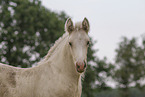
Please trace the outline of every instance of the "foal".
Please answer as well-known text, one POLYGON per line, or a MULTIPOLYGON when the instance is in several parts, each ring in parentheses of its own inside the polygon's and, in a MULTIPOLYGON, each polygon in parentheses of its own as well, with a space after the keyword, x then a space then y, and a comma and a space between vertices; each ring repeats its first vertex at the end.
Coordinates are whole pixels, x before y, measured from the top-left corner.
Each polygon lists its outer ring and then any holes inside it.
POLYGON ((87 52, 88 46, 90 42, 88 34, 89 28, 89 23, 87 19, 86 18, 81 22, 79 22, 74 25, 71 19, 70 18, 66 21, 65 25, 65 29, 66 33, 60 38, 56 42, 53 47, 52 46, 48 53, 42 61, 40 61, 36 67, 28 68, 24 69, 10 66, 3 64, 0 63, 0 97, 81 97, 81 76, 84 71, 85 71, 87 64, 86 65, 87 61, 86 62, 87 56, 87 52))

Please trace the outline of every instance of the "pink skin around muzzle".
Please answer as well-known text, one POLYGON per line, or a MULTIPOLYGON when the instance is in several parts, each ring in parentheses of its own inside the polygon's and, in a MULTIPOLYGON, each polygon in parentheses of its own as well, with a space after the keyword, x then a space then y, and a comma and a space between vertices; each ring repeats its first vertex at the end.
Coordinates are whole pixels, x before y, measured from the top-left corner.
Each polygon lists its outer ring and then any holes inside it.
POLYGON ((77 72, 81 73, 84 72, 84 71, 86 67, 86 62, 77 62, 76 64, 76 68, 77 72))

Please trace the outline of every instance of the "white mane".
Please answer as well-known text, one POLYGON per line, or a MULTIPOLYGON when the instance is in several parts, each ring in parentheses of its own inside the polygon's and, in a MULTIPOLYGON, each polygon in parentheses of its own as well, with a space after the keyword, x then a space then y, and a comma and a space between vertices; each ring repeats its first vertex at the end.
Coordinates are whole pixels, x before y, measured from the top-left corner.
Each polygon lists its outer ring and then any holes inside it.
POLYGON ((57 40, 56 40, 54 44, 50 49, 47 54, 42 61, 41 61, 37 64, 40 64, 48 60, 52 54, 56 51, 58 51, 55 49, 59 48, 60 43, 65 39, 67 39, 65 38, 69 36, 69 34, 67 33, 68 32, 64 33, 62 37, 61 37, 57 40))

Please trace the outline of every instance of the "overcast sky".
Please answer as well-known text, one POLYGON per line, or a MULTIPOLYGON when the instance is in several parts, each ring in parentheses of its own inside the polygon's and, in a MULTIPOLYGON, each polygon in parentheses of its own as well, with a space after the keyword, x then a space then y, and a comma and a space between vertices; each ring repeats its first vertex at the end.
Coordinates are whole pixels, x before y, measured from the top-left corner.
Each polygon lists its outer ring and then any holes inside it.
POLYGON ((118 44, 121 39, 122 36, 127 36, 128 38, 135 37, 141 37, 145 31, 145 0, 41 0, 43 5, 52 11, 61 12, 59 11, 64 11, 67 15, 71 16, 72 20, 76 22, 77 21, 82 21, 84 17, 87 17, 90 23, 91 29, 89 35, 94 38, 92 39, 97 41, 97 42, 94 47, 95 49, 99 49, 98 53, 96 55, 102 58, 105 56, 111 61, 114 61, 115 53, 115 49, 117 48, 118 44))

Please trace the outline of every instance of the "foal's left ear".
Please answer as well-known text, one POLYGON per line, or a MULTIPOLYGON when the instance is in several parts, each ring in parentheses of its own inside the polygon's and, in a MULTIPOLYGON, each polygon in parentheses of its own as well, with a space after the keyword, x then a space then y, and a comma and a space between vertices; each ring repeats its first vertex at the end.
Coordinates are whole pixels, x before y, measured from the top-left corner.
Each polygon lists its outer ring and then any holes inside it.
POLYGON ((87 18, 85 17, 82 23, 82 26, 84 30, 88 33, 90 28, 89 22, 87 18))

